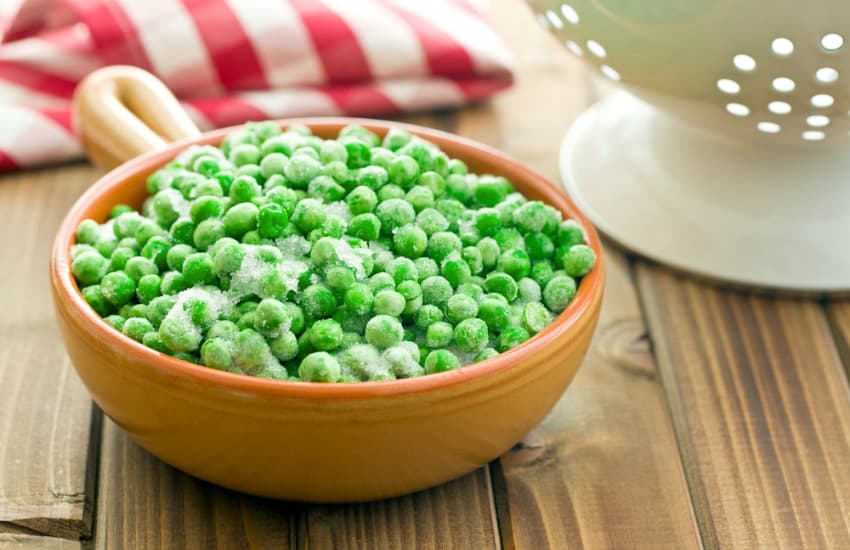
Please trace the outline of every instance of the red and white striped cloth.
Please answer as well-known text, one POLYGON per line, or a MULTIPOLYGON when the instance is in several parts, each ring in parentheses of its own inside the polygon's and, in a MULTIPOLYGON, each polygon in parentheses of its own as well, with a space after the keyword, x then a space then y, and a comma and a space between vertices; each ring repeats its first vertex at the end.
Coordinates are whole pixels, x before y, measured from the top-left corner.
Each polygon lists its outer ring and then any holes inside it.
POLYGON ((511 84, 513 57, 473 0, 0 0, 0 171, 79 157, 82 151, 71 130, 69 102, 76 84, 93 69, 108 64, 132 64, 153 72, 171 88, 200 127, 205 129, 261 119, 311 115, 388 116, 402 112, 454 106, 484 98, 511 84))

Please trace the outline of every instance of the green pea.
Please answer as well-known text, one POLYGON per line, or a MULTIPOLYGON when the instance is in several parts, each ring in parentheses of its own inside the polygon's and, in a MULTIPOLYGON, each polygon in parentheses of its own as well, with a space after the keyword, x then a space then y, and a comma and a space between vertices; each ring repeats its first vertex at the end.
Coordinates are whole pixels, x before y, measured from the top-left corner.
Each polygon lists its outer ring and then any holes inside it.
POLYGON ((86 286, 96 284, 106 275, 110 262, 97 252, 86 252, 73 259, 71 266, 72 273, 79 284, 86 286))
POLYGON ((486 347, 489 340, 489 335, 486 323, 480 319, 476 318, 468 318, 459 322, 454 329, 454 340, 460 349, 466 352, 477 352, 486 347))
POLYGON ((429 353, 425 360, 424 366, 426 373, 430 374, 452 370, 459 367, 460 365, 458 358, 450 351, 445 349, 438 349, 429 353))
POLYGON ((90 286, 84 287, 81 291, 82 295, 85 300, 92 308, 96 312, 103 317, 109 315, 112 311, 112 307, 103 295, 100 285, 95 284, 90 286))
POLYGON ((255 204, 248 202, 233 205, 224 215, 223 222, 224 233, 229 237, 239 239, 246 233, 257 227, 257 218, 259 210, 255 204))
POLYGON ((155 331, 155 329, 151 323, 146 318, 134 317, 126 320, 122 328, 122 333, 136 341, 142 342, 144 337, 147 333, 155 331))
POLYGON ((521 327, 509 327, 502 332, 499 336, 496 343, 497 349, 501 352, 506 351, 531 338, 527 330, 521 327))
POLYGON ((576 291, 576 284, 574 279, 567 275, 556 275, 545 286, 543 292, 543 300, 547 308, 556 313, 563 311, 575 295, 576 291))
POLYGON ((366 324, 365 333, 366 342, 379 348, 386 348, 395 345, 402 341, 404 333, 404 329, 398 319, 388 315, 376 315, 366 324))
POLYGON ((451 324, 440 321, 432 324, 426 329, 425 340, 427 346, 431 348, 438 348, 450 345, 454 336, 453 328, 451 324))
POLYGON ((336 349, 341 345, 343 332, 341 325, 333 319, 317 320, 310 329, 310 340, 312 344, 317 350, 324 351, 330 351, 336 349))
POLYGON ((302 361, 299 367, 298 372, 300 378, 305 381, 314 382, 335 382, 340 379, 341 373, 340 365, 334 357, 325 352, 315 352, 306 356, 302 361))
POLYGON ((184 261, 182 274, 185 281, 188 286, 193 286, 199 284, 208 284, 213 282, 215 278, 215 265, 211 256, 206 253, 200 252, 189 255, 184 261))

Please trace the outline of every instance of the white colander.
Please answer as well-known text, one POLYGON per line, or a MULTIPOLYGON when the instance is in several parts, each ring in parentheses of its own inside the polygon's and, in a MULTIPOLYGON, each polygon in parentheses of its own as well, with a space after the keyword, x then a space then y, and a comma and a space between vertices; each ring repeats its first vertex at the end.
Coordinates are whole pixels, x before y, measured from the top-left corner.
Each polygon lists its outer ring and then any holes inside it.
POLYGON ((637 252, 666 263, 716 279, 770 288, 827 292, 850 291, 850 61, 850 9, 840 0, 775 0, 771 2, 729 0, 529 0, 540 21, 569 50, 625 89, 592 107, 578 119, 566 137, 561 154, 562 175, 568 192, 606 234, 637 252))

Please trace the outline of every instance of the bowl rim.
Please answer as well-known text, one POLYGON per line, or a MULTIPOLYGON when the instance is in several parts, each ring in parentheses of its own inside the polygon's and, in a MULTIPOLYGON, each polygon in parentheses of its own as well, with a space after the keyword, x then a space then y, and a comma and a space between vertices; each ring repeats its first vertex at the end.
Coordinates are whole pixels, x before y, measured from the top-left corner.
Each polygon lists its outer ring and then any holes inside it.
POLYGON ((163 149, 143 154, 120 165, 102 176, 77 199, 64 218, 57 232, 50 258, 50 277, 57 306, 62 302, 76 319, 81 320, 96 339, 120 349, 139 363, 164 375, 175 375, 192 382, 218 388, 279 398, 314 399, 355 399, 369 397, 384 397, 421 393, 457 385, 504 371, 526 356, 538 354, 548 345, 558 340, 596 303, 601 300, 605 272, 600 239, 593 227, 560 187, 518 161, 488 146, 467 138, 427 127, 394 121, 348 117, 308 117, 277 119, 273 121, 282 127, 302 124, 312 128, 358 124, 374 131, 385 131, 391 128, 399 128, 433 141, 450 142, 465 150, 475 150, 489 165, 507 167, 524 181, 528 181, 547 195, 546 200, 580 224, 586 235, 586 242, 598 256, 593 269, 583 277, 571 303, 542 331, 516 347, 486 360, 450 371, 403 379, 351 383, 324 384, 312 382, 267 379, 221 371, 175 358, 147 347, 111 327, 85 301, 71 273, 70 249, 75 239, 76 227, 103 193, 122 184, 133 175, 167 163, 186 147, 197 144, 219 143, 227 134, 244 126, 243 124, 213 130, 194 137, 173 142, 163 149))

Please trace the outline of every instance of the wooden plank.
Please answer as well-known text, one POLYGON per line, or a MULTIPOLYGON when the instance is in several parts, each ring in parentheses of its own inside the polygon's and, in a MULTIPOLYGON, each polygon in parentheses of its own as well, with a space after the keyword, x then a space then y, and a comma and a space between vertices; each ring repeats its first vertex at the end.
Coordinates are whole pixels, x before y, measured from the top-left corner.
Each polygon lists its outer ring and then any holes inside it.
POLYGON ((674 416, 674 424, 704 542, 708 547, 745 548, 850 548, 850 496, 843 488, 850 486, 850 393, 822 307, 817 302, 750 296, 702 284, 642 262, 636 272, 661 375, 674 416))
POLYGON ((3 176, 0 180, 0 219, 7 233, 0 243, 3 283, 0 287, 0 457, 0 522, 22 526, 43 534, 76 538, 89 533, 91 521, 91 500, 94 476, 87 474, 87 455, 90 447, 96 447, 97 415, 93 415, 90 399, 70 366, 55 325, 48 281, 48 260, 54 234, 64 214, 82 190, 94 180, 98 172, 83 164, 3 176))
POLYGON ((492 490, 486 469, 481 469, 464 477, 436 488, 395 499, 356 505, 334 506, 309 506, 300 517, 298 535, 299 547, 303 549, 322 549, 351 550, 363 548, 397 549, 444 549, 449 548, 485 550, 499 547, 496 520, 490 497, 492 490))
POLYGON ((827 305, 827 312, 831 327, 836 339, 840 354, 842 358, 846 373, 850 377, 850 300, 836 300, 827 305))
POLYGON ((96 523, 94 547, 100 549, 149 547, 162 549, 201 548, 208 549, 259 548, 279 549, 294 548, 294 531, 291 527, 294 509, 291 504, 248 496, 218 487, 189 476, 161 462, 136 444, 110 420, 106 420, 103 434, 98 499, 99 503, 96 523))
POLYGON ((0 550, 79 550, 81 547, 81 543, 77 541, 72 541, 64 539, 24 535, 10 534, 0 534, 0 550))
MULTIPOLYGON (((647 343, 642 318, 624 256, 615 250, 608 250, 609 277, 599 331, 587 359, 567 393, 546 420, 519 445, 501 459, 495 479, 502 537, 506 547, 535 548, 621 547, 694 548, 700 543, 667 409, 647 343)), ((528 8, 519 2, 497 3, 496 22, 519 57, 518 85, 486 106, 459 114, 458 132, 496 147, 543 173, 554 182, 560 181, 557 166, 558 148, 571 121, 597 97, 595 87, 579 60, 569 57, 550 35, 539 30, 528 8)))

